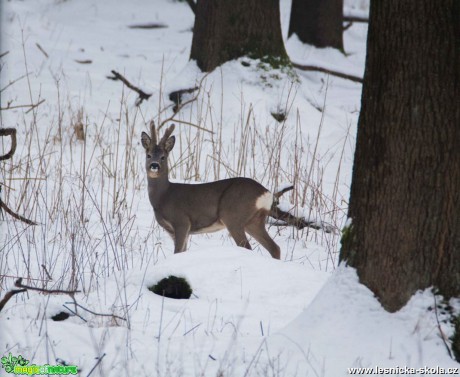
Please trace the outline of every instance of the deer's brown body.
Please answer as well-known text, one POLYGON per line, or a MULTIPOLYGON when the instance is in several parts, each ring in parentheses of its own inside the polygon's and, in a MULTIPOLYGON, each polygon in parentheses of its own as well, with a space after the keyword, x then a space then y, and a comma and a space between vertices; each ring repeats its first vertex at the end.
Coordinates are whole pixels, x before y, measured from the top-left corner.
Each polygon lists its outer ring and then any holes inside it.
POLYGON ((152 122, 151 127, 152 139, 143 131, 142 136, 142 144, 146 151, 146 167, 148 180, 149 200, 153 207, 156 219, 161 226, 169 233, 174 240, 176 253, 186 251, 188 236, 192 234, 213 232, 226 228, 238 246, 252 249, 245 233, 249 234, 268 250, 273 258, 280 259, 280 248, 271 238, 265 228, 265 219, 270 212, 273 201, 273 195, 264 187, 252 179, 239 177, 201 184, 183 184, 170 182, 168 178, 168 167, 167 158, 175 143, 175 138, 171 135, 174 129, 174 125, 170 126, 161 140, 157 143, 155 128, 152 122))

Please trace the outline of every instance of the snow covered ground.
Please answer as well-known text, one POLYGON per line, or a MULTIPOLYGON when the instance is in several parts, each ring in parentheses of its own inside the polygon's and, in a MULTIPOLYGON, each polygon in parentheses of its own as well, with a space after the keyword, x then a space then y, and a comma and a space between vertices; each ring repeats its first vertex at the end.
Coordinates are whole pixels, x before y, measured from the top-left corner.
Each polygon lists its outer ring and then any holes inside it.
MULTIPOLYGON (((407 368, 425 368, 412 374, 442 375, 440 368, 455 368, 460 365, 450 358, 442 338, 453 334, 444 310, 433 310, 435 297, 429 291, 417 293, 403 310, 393 314, 384 311, 368 289, 359 284, 354 270, 338 265, 340 232, 327 233, 310 229, 298 230, 270 225, 269 232, 282 249, 281 261, 274 260, 254 240, 252 252, 236 247, 226 232, 191 237, 188 252, 174 256, 172 240, 157 226, 148 200, 140 136, 153 118, 158 125, 173 115, 168 93, 202 84, 197 98, 177 113, 176 146, 170 158, 172 179, 201 182, 241 175, 254 178, 273 191, 293 182, 296 190, 282 197, 282 207, 338 229, 345 223, 361 89, 357 83, 314 72, 273 71, 245 59, 229 62, 205 77, 189 59, 194 15, 185 3, 171 0, 26 0, 2 1, 0 54, 1 74, 1 108, 1 127, 15 127, 18 131, 18 148, 12 160, 0 163, 2 196, 12 209, 40 224, 32 227, 6 216, 0 223, 0 298, 13 287, 17 277, 24 277, 23 284, 49 289, 81 290, 74 296, 78 314, 58 323, 50 317, 76 308, 69 295, 45 295, 32 291, 13 296, 0 314, 0 355, 21 355, 35 365, 63 363, 79 366, 82 376, 284 376, 342 376, 350 374, 353 367, 394 368, 392 375, 409 374, 407 368), (190 300, 163 299, 146 288, 168 275, 185 276, 194 290, 190 300), (153 96, 136 108, 136 93, 108 77, 113 69, 153 96), (129 25, 157 23, 167 27, 151 29, 131 29, 129 25), (270 113, 287 113, 286 121, 278 123, 270 113), (76 128, 84 130, 85 140, 78 140, 76 128)), ((294 37, 285 42, 288 53, 295 63, 319 66, 359 76, 363 75, 367 27, 356 23, 344 33, 346 56, 332 49, 318 49, 304 45, 294 37)), ((363 0, 348 0, 346 10, 366 15, 368 3, 363 0)), ((286 37, 291 2, 281 1, 282 29, 286 37)), ((9 149, 9 140, 1 138, 0 153, 9 149)))

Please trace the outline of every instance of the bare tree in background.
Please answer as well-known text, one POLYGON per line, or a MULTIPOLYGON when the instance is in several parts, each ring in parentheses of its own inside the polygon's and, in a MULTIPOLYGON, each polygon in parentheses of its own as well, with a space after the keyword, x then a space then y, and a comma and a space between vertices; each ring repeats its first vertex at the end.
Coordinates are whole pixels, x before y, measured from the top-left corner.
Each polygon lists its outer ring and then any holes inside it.
POLYGON ((332 47, 343 51, 343 0, 293 0, 292 3, 289 29, 288 36, 296 34, 302 42, 318 47, 332 47))
POLYGON ((195 20, 191 52, 191 59, 196 61, 200 70, 208 72, 228 61, 244 56, 255 58, 268 58, 275 61, 288 62, 288 58, 282 37, 280 23, 279 0, 198 0, 195 9, 195 20))

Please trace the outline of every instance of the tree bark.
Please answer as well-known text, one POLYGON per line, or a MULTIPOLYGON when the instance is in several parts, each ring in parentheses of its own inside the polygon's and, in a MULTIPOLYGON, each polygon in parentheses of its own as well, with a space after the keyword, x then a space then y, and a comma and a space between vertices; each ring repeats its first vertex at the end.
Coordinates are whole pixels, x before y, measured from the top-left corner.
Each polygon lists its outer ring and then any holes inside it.
POLYGON ((429 1, 408 1, 371 1, 366 64, 351 190, 349 213, 352 225, 344 230, 340 259, 356 268, 361 282, 373 291, 388 311, 399 310, 417 290, 435 286, 447 297, 460 296, 460 107, 457 102, 460 97, 460 4, 458 0, 429 1))
POLYGON ((191 52, 190 58, 196 61, 198 66, 202 71, 209 72, 225 62, 244 56, 248 56, 252 58, 267 58, 269 62, 273 59, 283 62, 288 60, 283 41, 281 32, 279 6, 279 0, 198 0, 197 4, 191 52))
POLYGON ((302 42, 318 47, 332 47, 343 51, 343 0, 293 0, 292 3, 289 29, 288 36, 296 34, 302 42))

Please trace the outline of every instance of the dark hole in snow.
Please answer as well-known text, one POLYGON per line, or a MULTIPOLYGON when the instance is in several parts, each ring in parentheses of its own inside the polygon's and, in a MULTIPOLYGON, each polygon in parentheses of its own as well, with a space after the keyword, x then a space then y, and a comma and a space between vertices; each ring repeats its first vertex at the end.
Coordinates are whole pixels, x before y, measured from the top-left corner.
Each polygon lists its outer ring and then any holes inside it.
POLYGON ((189 299, 192 293, 190 285, 185 278, 173 276, 170 276, 161 280, 156 284, 148 288, 149 290, 158 295, 170 298, 179 299, 189 299))
POLYGON ((271 112, 272 117, 278 122, 280 123, 284 122, 287 118, 287 116, 286 112, 280 110, 276 112, 271 112))
POLYGON ((68 313, 64 312, 60 312, 50 318, 54 321, 62 321, 68 319, 70 315, 68 313))

